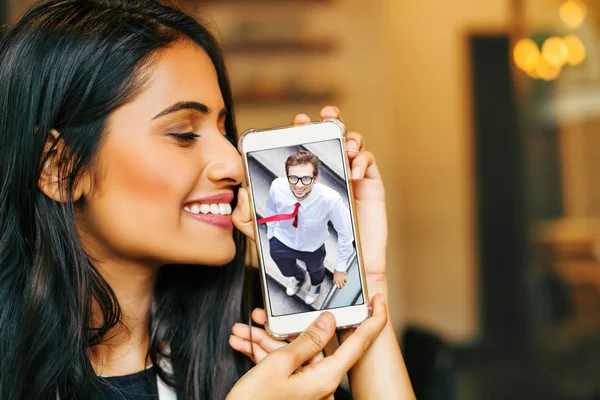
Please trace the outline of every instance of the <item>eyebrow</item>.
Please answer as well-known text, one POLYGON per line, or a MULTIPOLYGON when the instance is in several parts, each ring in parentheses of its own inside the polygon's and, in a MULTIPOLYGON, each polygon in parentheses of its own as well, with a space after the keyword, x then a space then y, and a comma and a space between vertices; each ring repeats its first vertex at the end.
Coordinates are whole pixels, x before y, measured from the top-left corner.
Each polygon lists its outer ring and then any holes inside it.
MULTIPOLYGON (((187 101, 183 102, 179 102, 172 105, 162 111, 153 118, 151 119, 153 120, 172 113, 182 110, 188 109, 192 110, 196 110, 204 114, 208 114, 212 111, 211 108, 204 104, 194 101, 187 101)), ((223 116, 227 114, 227 110, 225 107, 219 112, 219 116, 223 116)))

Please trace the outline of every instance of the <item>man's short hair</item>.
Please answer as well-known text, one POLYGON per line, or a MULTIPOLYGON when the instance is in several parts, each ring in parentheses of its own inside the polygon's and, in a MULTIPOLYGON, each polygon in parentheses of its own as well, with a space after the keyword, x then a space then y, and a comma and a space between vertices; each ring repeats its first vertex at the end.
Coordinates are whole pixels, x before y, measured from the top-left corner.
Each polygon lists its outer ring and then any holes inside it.
POLYGON ((313 175, 318 176, 319 172, 320 162, 319 158, 314 154, 308 151, 304 150, 299 150, 288 157, 286 161, 285 166, 286 175, 289 175, 289 167, 307 164, 312 164, 313 168, 313 175))

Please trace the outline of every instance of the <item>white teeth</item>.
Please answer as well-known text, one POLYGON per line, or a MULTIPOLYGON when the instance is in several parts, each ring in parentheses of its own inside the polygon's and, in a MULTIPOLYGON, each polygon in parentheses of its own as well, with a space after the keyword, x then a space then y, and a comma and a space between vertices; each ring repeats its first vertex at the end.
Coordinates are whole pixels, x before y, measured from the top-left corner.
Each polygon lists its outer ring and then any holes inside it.
POLYGON ((216 215, 230 215, 232 212, 232 206, 228 203, 222 203, 204 204, 194 203, 196 204, 188 205, 184 206, 184 210, 191 213, 196 214, 206 214, 210 213, 216 215))

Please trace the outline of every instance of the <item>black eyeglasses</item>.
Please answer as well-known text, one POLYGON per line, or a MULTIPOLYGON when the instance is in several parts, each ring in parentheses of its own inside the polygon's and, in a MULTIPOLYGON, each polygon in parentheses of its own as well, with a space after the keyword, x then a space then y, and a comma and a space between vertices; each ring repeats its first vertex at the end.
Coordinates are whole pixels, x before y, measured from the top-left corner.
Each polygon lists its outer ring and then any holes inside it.
POLYGON ((296 185, 300 180, 303 184, 304 185, 308 185, 312 183, 315 177, 313 176, 306 176, 300 177, 292 175, 288 177, 288 182, 293 185, 296 185))

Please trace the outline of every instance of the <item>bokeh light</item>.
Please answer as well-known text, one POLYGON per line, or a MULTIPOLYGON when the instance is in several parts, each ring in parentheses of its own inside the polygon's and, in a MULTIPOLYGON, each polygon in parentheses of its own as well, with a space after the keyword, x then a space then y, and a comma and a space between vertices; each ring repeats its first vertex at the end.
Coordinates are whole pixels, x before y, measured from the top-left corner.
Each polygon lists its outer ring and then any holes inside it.
POLYGON ((581 64, 585 60, 586 56, 586 51, 585 46, 579 37, 575 35, 569 35, 564 38, 564 42, 568 50, 568 56, 566 61, 569 65, 574 66, 581 64))
POLYGON ((542 46, 542 54, 545 59, 552 65, 557 67, 561 67, 567 62, 568 54, 568 49, 565 43, 562 38, 556 37, 551 37, 546 40, 542 46))
POLYGON ((522 39, 517 42, 514 48, 513 55, 516 66, 520 69, 524 71, 529 71, 534 70, 538 60, 540 53, 538 46, 532 39, 526 38, 527 39, 522 39))
POLYGON ((576 29, 580 27, 585 19, 587 14, 587 8, 585 4, 580 0, 567 0, 560 6, 559 13, 562 20, 568 27, 572 29, 576 29))
POLYGON ((540 78, 548 81, 555 80, 559 75, 563 67, 550 63, 544 55, 539 55, 535 71, 540 78))

